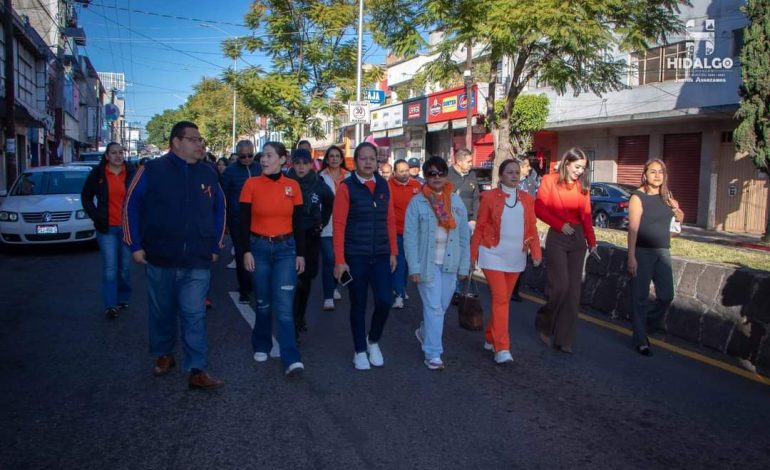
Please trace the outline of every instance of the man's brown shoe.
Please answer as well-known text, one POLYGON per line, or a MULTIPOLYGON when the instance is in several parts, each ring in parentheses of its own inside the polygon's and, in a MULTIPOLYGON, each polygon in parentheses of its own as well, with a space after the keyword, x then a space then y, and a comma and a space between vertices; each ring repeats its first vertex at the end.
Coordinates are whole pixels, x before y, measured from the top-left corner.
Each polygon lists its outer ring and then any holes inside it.
POLYGON ((157 359, 155 367, 153 369, 153 376, 162 376, 167 374, 170 370, 170 369, 176 365, 173 355, 165 355, 161 356, 157 359))
POLYGON ((216 378, 212 377, 205 372, 201 371, 196 373, 191 373, 189 377, 189 389, 212 390, 217 389, 223 387, 224 383, 223 381, 216 378))

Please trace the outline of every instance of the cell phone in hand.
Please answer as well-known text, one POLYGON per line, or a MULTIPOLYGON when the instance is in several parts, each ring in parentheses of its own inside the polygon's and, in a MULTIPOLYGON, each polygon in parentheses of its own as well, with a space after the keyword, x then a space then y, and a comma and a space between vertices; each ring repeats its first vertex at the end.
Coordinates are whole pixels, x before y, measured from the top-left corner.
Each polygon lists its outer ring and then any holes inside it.
POLYGON ((353 280, 352 276, 348 270, 345 270, 340 277, 339 281, 341 286, 347 286, 353 280))

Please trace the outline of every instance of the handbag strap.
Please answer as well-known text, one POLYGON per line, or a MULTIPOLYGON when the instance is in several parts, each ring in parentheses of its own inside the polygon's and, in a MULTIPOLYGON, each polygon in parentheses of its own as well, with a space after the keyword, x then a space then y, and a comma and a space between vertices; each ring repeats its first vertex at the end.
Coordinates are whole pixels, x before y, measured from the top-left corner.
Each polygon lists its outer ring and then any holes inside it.
POLYGON ((474 278, 472 274, 469 274, 468 278, 466 282, 465 289, 463 289, 463 293, 465 294, 469 294, 470 293, 478 295, 479 293, 477 282, 474 278))

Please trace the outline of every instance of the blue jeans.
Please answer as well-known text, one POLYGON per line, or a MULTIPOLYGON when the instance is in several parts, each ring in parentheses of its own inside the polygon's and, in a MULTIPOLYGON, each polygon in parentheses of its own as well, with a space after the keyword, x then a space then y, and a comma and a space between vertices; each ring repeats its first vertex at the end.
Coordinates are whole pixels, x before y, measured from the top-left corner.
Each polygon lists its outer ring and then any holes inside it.
POLYGON ((322 270, 322 278, 324 299, 333 299, 334 290, 337 286, 337 282, 334 276, 333 271, 335 262, 333 248, 333 237, 321 237, 322 270))
POLYGON ((97 241, 102 257, 102 295, 105 308, 115 307, 120 303, 127 303, 131 295, 130 272, 132 258, 130 248, 123 243, 123 231, 121 226, 110 226, 107 233, 96 232, 97 241))
POLYGON ((366 310, 368 293, 370 286, 374 296, 374 308, 368 338, 371 343, 379 342, 393 301, 389 255, 365 256, 354 256, 346 256, 346 261, 350 268, 350 273, 353 279, 348 286, 351 305, 350 316, 351 327, 356 353, 367 351, 366 318, 366 310))
POLYGON ((255 320, 251 339, 254 352, 269 353, 272 346, 272 323, 274 315, 278 324, 277 335, 283 367, 288 368, 291 364, 300 361, 300 354, 296 345, 293 306, 297 279, 295 242, 293 238, 279 242, 272 242, 262 238, 252 236, 250 240, 251 250, 255 263, 255 269, 251 276, 256 299, 255 320))
POLYGON ((402 298, 404 297, 408 273, 408 268, 405 257, 404 250, 404 244, 403 235, 397 235, 398 252, 397 261, 397 266, 392 275, 393 280, 392 282, 395 295, 402 298))
POLYGON ((426 359, 440 359, 443 351, 442 340, 445 313, 450 304, 457 282, 457 273, 443 273, 441 265, 433 264, 432 280, 428 283, 421 282, 417 285, 423 305, 423 323, 421 329, 423 341, 423 351, 426 359))
POLYGON ((208 367, 208 347, 205 324, 205 310, 204 300, 209 287, 210 277, 210 269, 188 269, 159 267, 148 263, 145 268, 148 288, 150 354, 154 357, 173 354, 177 333, 177 318, 181 319, 181 327, 184 356, 183 366, 185 370, 197 369, 204 370, 208 367))

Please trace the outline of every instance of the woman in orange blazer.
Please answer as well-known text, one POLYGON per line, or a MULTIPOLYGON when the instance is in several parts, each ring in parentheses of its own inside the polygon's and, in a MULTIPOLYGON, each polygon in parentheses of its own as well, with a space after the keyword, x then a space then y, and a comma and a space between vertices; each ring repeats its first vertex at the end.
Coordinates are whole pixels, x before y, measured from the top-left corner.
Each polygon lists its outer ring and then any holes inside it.
POLYGON ((542 258, 539 237, 537 231, 533 200, 528 193, 517 189, 520 177, 520 166, 516 160, 510 159, 502 162, 498 169, 500 185, 496 189, 482 193, 476 227, 471 240, 471 263, 483 270, 491 292, 492 304, 492 312, 485 333, 485 349, 494 351, 495 363, 502 364, 513 361, 510 351, 510 342, 508 325, 509 313, 509 300, 519 275, 526 267, 527 254, 531 252, 535 266, 539 265, 542 258))
POLYGON ((582 283, 582 276, 587 246, 591 250, 591 254, 598 257, 596 250, 596 241, 591 220, 590 183, 587 158, 580 148, 571 148, 562 156, 558 172, 543 176, 535 203, 535 211, 538 217, 550 226, 546 239, 547 254, 546 261, 548 280, 548 302, 537 312, 536 327, 542 341, 565 353, 571 353, 576 333, 576 321, 582 283))

